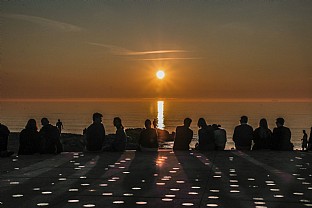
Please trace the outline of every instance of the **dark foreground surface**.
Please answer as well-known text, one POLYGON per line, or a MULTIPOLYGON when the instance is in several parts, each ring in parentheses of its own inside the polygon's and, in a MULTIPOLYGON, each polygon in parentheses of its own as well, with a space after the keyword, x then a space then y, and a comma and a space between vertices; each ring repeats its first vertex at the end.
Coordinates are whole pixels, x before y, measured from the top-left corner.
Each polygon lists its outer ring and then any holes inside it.
POLYGON ((55 156, 49 155, 17 156, 10 158, 0 158, 0 207, 53 207, 57 208, 64 207, 68 208, 73 207, 232 207, 278 207, 282 208, 289 207, 312 207, 312 153, 305 153, 297 151, 291 152, 249 152, 231 151, 198 153, 200 152, 180 152, 162 151, 154 153, 128 151, 124 153, 65 153, 55 156))

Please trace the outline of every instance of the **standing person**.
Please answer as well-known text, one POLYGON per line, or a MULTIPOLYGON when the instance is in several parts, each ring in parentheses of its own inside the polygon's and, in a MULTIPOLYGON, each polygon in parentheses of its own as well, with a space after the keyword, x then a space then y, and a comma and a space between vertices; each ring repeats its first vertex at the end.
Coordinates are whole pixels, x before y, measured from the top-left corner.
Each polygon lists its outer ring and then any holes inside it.
POLYGON ((195 148, 198 150, 215 150, 214 131, 213 127, 211 125, 207 125, 207 124, 204 118, 200 118, 197 124, 199 128, 198 133, 198 146, 195 148))
POLYGON ((225 148, 225 146, 227 141, 226 130, 222 128, 221 129, 221 125, 213 124, 212 126, 214 130, 214 136, 215 146, 215 150, 224 150, 225 148))
POLYGON ((259 123, 259 127, 258 128, 254 130, 253 135, 254 144, 252 150, 270 149, 271 148, 272 138, 272 133, 270 129, 268 127, 267 120, 264 118, 262 118, 259 123))
POLYGON ((148 119, 146 119, 145 124, 145 129, 140 134, 139 143, 138 141, 139 145, 141 151, 157 151, 158 149, 158 145, 157 134, 156 129, 152 128, 151 125, 151 121, 148 119))
POLYGON ((98 151, 102 150, 103 143, 105 139, 105 129, 103 124, 102 123, 102 114, 98 113, 94 113, 92 119, 93 119, 93 123, 85 130, 86 138, 86 149, 89 151, 98 151))
POLYGON ((20 132, 19 139, 19 149, 18 154, 21 155, 30 155, 36 153, 38 153, 40 149, 40 136, 38 131, 37 124, 35 119, 29 119, 24 129, 20 132))
POLYGON ((63 124, 59 118, 56 124, 57 129, 58 128, 60 135, 61 133, 63 128, 63 124))
POLYGON ((12 151, 8 151, 7 149, 8 143, 8 139, 10 132, 7 126, 4 125, 0 123, 0 157, 8 157, 14 154, 14 152, 12 151))
POLYGON ((290 129, 284 126, 284 122, 286 121, 282 118, 277 118, 276 121, 276 128, 274 128, 272 138, 273 136, 273 145, 272 149, 275 150, 293 150, 293 145, 291 142, 291 133, 290 129))
POLYGON ((303 138, 301 139, 302 143, 302 151, 307 150, 308 146, 307 144, 308 140, 308 136, 305 130, 303 130, 303 138))
POLYGON ((46 118, 42 118, 41 121, 42 127, 39 132, 40 136, 40 153, 45 154, 57 154, 62 152, 63 150, 62 143, 61 145, 60 139, 60 135, 58 130, 57 127, 54 126, 50 124, 48 119, 46 118))
POLYGON ((189 128, 192 122, 193 121, 189 118, 185 118, 184 121, 184 125, 182 126, 178 126, 176 129, 176 134, 175 134, 173 150, 189 150, 190 147, 189 146, 190 143, 193 138, 193 131, 189 128))
POLYGON ((113 125, 116 127, 116 136, 113 142, 112 143, 112 147, 113 151, 125 151, 126 148, 127 136, 124 130, 121 119, 119 117, 115 117, 113 121, 113 125))
POLYGON ((310 134, 308 142, 308 146, 307 150, 312 150, 312 128, 311 126, 310 133, 310 134))
POLYGON ((246 116, 242 116, 240 120, 240 125, 236 126, 234 130, 233 139, 235 146, 237 150, 250 150, 251 148, 252 141, 253 137, 253 128, 249 125, 248 124, 248 117, 246 116))

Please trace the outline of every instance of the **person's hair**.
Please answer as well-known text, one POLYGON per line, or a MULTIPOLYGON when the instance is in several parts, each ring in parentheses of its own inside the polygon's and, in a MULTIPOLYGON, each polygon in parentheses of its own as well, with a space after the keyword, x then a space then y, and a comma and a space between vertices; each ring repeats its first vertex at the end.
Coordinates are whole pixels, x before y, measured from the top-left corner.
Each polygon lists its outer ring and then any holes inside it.
POLYGON ((248 121, 248 117, 244 115, 245 116, 241 116, 240 122, 243 123, 247 123, 248 121))
POLYGON ((49 120, 45 117, 41 119, 41 123, 42 125, 46 125, 49 124, 49 120))
POLYGON ((262 118, 259 123, 259 126, 267 129, 268 128, 268 124, 266 119, 264 118, 262 118))
POLYGON ((37 124, 35 119, 29 119, 25 127, 27 129, 37 130, 38 128, 37 129, 37 124))
POLYGON ((192 119, 189 118, 185 118, 184 121, 185 126, 186 125, 190 125, 192 123, 192 119))
POLYGON ((151 120, 147 119, 145 121, 145 125, 146 129, 147 127, 151 127, 151 120))
POLYGON ((104 116, 100 113, 97 112, 93 114, 93 121, 97 119, 97 118, 101 118, 104 116))
POLYGON ((277 118, 276 120, 276 124, 277 123, 281 125, 284 125, 285 120, 284 119, 280 117, 281 118, 277 118))
POLYGON ((207 126, 207 124, 204 118, 199 118, 197 125, 198 123, 198 127, 202 127, 207 126))
POLYGON ((113 122, 116 127, 123 127, 122 124, 122 122, 120 117, 115 117, 113 121, 113 122))

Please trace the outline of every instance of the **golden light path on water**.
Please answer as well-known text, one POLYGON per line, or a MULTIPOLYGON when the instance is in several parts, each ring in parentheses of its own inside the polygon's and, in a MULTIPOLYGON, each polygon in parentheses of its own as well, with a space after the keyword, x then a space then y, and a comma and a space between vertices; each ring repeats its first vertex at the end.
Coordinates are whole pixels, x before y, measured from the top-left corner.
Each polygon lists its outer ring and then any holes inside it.
POLYGON ((157 122, 158 128, 163 130, 165 128, 164 121, 164 101, 157 101, 157 114, 158 124, 157 122))

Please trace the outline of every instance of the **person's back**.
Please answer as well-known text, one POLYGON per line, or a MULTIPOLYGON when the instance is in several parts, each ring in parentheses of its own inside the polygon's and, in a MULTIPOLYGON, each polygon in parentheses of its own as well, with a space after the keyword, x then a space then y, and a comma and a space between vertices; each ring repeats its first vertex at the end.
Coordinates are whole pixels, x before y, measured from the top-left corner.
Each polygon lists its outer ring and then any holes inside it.
POLYGON ((209 125, 209 126, 204 127, 199 130, 198 133, 199 141, 198 148, 196 149, 203 150, 215 150, 214 133, 214 132, 213 128, 209 125))
POLYGON ((273 149, 276 150, 285 150, 285 151, 289 150, 293 150, 293 145, 291 142, 291 133, 290 129, 284 126, 284 119, 280 118, 278 118, 276 122, 277 126, 278 127, 274 128, 272 138, 273 136, 273 149))
POLYGON ((254 144, 252 150, 270 149, 272 145, 272 133, 270 129, 268 127, 267 121, 264 117, 263 119, 261 119, 259 123, 259 127, 253 132, 253 138, 254 144))
POLYGON ((102 147, 105 137, 105 130, 103 124, 99 123, 93 123, 87 128, 86 133, 86 147, 88 151, 98 151, 102 149, 102 147))
POLYGON ((235 127, 233 137, 233 141, 235 142, 235 146, 237 150, 250 150, 251 148, 252 141, 253 137, 253 128, 249 125, 247 124, 248 120, 248 117, 246 116, 242 116, 240 121, 241 123, 240 125, 235 127))
POLYGON ((44 117, 41 121, 43 126, 39 131, 41 143, 40 148, 40 153, 45 154, 52 154, 59 153, 63 151, 63 149, 62 145, 60 141, 60 136, 59 131, 56 126, 51 125, 47 119, 45 118, 44 117))
POLYGON ((18 154, 21 155, 27 155, 37 153, 39 152, 40 144, 40 137, 39 133, 37 129, 36 121, 34 119, 30 119, 27 124, 25 128, 20 132, 19 139, 19 149, 18 154))
POLYGON ((11 151, 9 151, 7 149, 8 143, 8 139, 10 132, 7 126, 4 125, 0 123, 0 156, 2 157, 6 157, 10 156, 15 153, 11 151))
POLYGON ((252 149, 254 150, 269 149, 271 148, 271 143, 272 133, 270 129, 266 129, 262 127, 257 127, 259 128, 255 129, 253 136, 254 144, 252 149))
POLYGON ((218 150, 224 150, 225 148, 225 146, 227 141, 226 130, 217 126, 217 129, 216 127, 214 131, 215 145, 216 146, 215 149, 218 150))
POLYGON ((113 151, 124 151, 126 148, 127 136, 122 125, 121 120, 119 117, 115 117, 113 122, 115 127, 116 127, 116 136, 112 143, 112 147, 113 151))
POLYGON ((57 127, 61 135, 61 133, 63 128, 63 124, 59 118, 56 124, 56 128, 57 127))
POLYGON ((141 148, 153 148, 157 149, 158 147, 158 142, 156 129, 151 128, 151 122, 148 118, 145 122, 145 127, 147 128, 143 130, 140 134, 139 142, 138 142, 141 148))
POLYGON ((193 138, 193 132, 189 127, 192 121, 191 119, 187 118, 184 121, 184 126, 179 126, 176 128, 176 132, 174 142, 173 150, 189 150, 189 145, 191 141, 193 138))

